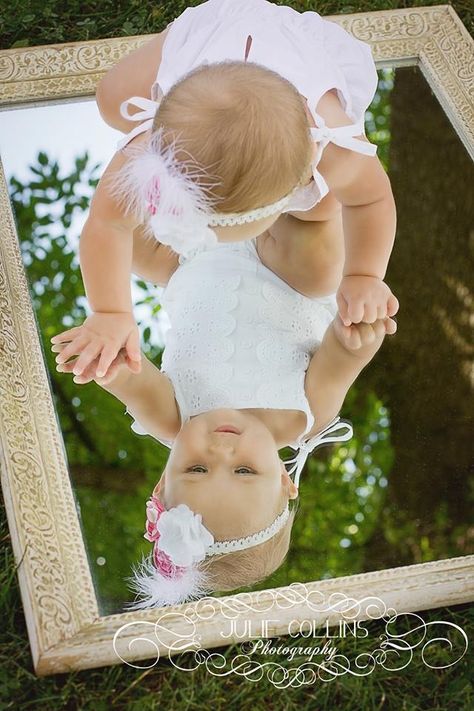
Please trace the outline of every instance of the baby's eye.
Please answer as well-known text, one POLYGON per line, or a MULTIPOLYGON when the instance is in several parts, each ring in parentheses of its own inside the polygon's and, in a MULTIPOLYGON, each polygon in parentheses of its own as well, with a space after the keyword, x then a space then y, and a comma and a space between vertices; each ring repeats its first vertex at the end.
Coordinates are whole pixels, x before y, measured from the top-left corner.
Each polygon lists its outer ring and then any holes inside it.
POLYGON ((199 465, 196 465, 187 469, 188 472, 202 473, 206 473, 207 472, 207 468, 203 466, 199 465))
POLYGON ((237 469, 236 468, 236 473, 241 474, 255 474, 255 471, 247 467, 241 467, 237 469))

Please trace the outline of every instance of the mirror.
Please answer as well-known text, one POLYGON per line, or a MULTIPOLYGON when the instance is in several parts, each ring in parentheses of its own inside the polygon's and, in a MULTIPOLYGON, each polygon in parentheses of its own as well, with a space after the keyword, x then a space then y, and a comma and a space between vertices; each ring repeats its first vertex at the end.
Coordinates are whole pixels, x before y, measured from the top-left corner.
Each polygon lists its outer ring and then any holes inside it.
MULTIPOLYGON (((348 443, 314 452, 302 474, 299 503, 288 556, 280 569, 252 589, 264 589, 464 555, 474 552, 471 526, 472 494, 468 477, 472 416, 469 322, 472 297, 468 287, 471 269, 464 255, 472 224, 474 168, 467 152, 417 66, 380 69, 379 89, 367 116, 367 138, 378 145, 378 154, 390 176, 398 211, 397 236, 386 279, 400 302, 397 335, 386 339, 380 351, 351 388, 341 414, 353 423, 355 437, 348 443)), ((168 450, 151 438, 134 435, 124 405, 94 384, 76 386, 70 376, 57 373, 49 341, 52 335, 81 322, 88 312, 77 259, 78 238, 98 176, 112 154, 119 134, 104 124, 92 100, 39 106, 0 113, 0 151, 9 184, 21 247, 58 418, 63 435, 72 483, 102 616, 122 611, 125 602, 133 598, 124 581, 134 563, 152 547, 144 540, 145 502, 162 473, 168 450)), ((160 306, 161 289, 134 277, 133 291, 145 354, 159 366, 168 320, 160 306)))

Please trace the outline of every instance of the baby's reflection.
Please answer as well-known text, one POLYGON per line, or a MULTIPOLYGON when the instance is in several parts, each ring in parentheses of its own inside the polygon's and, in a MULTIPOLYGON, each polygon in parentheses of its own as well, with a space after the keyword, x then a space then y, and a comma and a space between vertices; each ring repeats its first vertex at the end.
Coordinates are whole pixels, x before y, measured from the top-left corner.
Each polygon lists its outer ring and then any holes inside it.
MULTIPOLYGON (((144 357, 140 373, 131 372, 126 352, 122 349, 103 378, 96 377, 99 356, 74 381, 84 384, 92 379, 127 405, 128 412, 135 418, 134 431, 151 435, 171 448, 167 465, 147 505, 146 538, 153 543, 153 552, 135 572, 134 589, 140 594, 133 608, 174 604, 214 591, 226 591, 260 582, 280 567, 288 551, 301 471, 308 454, 320 443, 349 439, 352 428, 337 417, 349 387, 380 346, 386 333, 393 333, 397 327, 391 317, 345 327, 337 313, 336 294, 344 254, 342 219, 339 213, 329 220, 306 223, 285 214, 271 228, 251 241, 217 244, 180 259, 167 248, 162 251, 139 230, 134 233, 134 272, 166 285, 161 302, 171 320, 160 370, 144 357), (298 452, 288 466, 278 454, 287 445, 298 452), (291 275, 282 255, 291 253, 291 275)), ((62 372, 73 372, 77 358, 58 366, 62 372)), ((65 352, 64 342, 52 349, 65 352)))

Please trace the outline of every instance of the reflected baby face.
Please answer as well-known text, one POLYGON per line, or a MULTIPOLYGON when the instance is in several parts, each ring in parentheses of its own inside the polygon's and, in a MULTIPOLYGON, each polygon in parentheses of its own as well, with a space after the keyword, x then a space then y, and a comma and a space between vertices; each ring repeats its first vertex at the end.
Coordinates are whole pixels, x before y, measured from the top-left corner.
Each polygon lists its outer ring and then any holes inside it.
POLYGON ((155 489, 168 508, 184 503, 193 510, 202 514, 204 524, 217 534, 219 538, 240 536, 243 530, 253 532, 268 526, 284 507, 284 500, 297 497, 297 490, 278 455, 277 447, 272 433, 258 417, 240 410, 219 409, 196 416, 185 424, 175 439, 163 477, 155 489))

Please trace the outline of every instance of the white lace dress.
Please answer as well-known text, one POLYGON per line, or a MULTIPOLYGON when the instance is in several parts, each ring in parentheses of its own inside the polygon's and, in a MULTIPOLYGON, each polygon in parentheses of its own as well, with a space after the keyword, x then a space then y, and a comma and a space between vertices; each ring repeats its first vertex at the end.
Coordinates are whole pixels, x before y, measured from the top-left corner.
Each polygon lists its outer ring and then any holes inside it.
MULTIPOLYGON (((192 256, 180 258, 180 265, 171 278, 162 296, 162 305, 169 317, 171 328, 167 331, 161 368, 173 385, 183 424, 192 416, 219 408, 260 408, 302 410, 307 415, 307 426, 298 441, 289 445, 297 447, 313 426, 314 418, 305 394, 304 381, 309 362, 337 311, 335 294, 322 298, 307 298, 296 291, 260 262, 254 240, 235 243, 218 243, 215 247, 195 252, 192 256)), ((136 421, 131 428, 140 435, 147 433, 136 421)), ((160 440, 169 447, 171 442, 160 440)))

